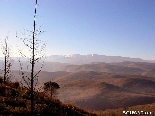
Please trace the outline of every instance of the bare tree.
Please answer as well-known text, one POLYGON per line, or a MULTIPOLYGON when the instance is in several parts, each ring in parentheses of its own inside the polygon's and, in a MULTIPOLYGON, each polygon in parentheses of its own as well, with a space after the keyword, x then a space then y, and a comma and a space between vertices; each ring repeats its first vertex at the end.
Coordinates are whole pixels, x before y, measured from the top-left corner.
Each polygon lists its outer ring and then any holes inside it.
POLYGON ((3 73, 4 71, 4 75, 3 80, 5 84, 7 82, 5 81, 10 81, 11 79, 12 77, 13 79, 13 74, 11 72, 11 68, 13 61, 10 56, 10 49, 8 43, 8 36, 6 36, 4 45, 2 45, 3 48, 2 49, 4 57, 4 68, 3 73))
MULTIPOLYGON (((46 45, 47 44, 43 43, 44 42, 38 39, 36 39, 36 37, 44 32, 44 31, 39 30, 41 29, 36 30, 36 12, 37 4, 38 6, 37 0, 35 0, 35 7, 34 18, 33 27, 33 31, 30 31, 31 34, 32 32, 32 39, 28 38, 21 38, 19 39, 23 41, 24 45, 28 47, 31 54, 30 57, 28 57, 25 55, 24 54, 20 49, 19 52, 21 56, 29 58, 29 62, 31 65, 31 73, 29 78, 29 76, 25 76, 23 71, 22 70, 22 64, 20 60, 19 59, 21 69, 22 77, 22 78, 27 85, 30 90, 31 96, 31 115, 33 115, 34 107, 34 89, 36 88, 34 88, 38 81, 37 82, 38 78, 38 75, 41 71, 43 66, 43 62, 40 69, 40 70, 36 72, 34 72, 35 64, 41 60, 43 58, 45 58, 44 50, 46 45)), ((17 35, 15 36, 18 38, 19 38, 17 35)), ((24 32, 23 34, 25 34, 24 32)))

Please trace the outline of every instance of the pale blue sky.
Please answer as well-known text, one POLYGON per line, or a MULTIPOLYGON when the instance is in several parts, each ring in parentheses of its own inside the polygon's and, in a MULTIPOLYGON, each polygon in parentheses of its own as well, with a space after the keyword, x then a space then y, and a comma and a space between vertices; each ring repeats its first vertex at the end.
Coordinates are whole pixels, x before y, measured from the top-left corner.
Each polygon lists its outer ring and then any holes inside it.
MULTIPOLYGON (((38 0, 39 5, 37 8, 37 27, 42 26, 40 30, 47 31, 37 38, 47 41, 46 54, 47 56, 52 55, 83 54, 98 54, 103 55, 131 57, 135 58, 150 59, 155 59, 155 0, 38 0)), ((12 47, 13 55, 17 55, 17 51, 16 44, 27 53, 26 47, 23 47, 22 42, 18 41, 16 37, 16 31, 21 36, 22 36, 21 32, 24 32, 24 29, 33 30, 33 20, 34 8, 35 0, 0 0, 0 38, 2 39, 9 34, 9 40, 12 47)))

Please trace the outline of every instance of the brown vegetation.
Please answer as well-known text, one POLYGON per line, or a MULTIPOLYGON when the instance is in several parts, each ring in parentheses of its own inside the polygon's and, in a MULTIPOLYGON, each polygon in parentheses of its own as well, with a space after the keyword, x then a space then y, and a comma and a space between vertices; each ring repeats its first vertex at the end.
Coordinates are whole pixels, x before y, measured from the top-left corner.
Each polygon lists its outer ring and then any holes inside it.
MULTIPOLYGON (((29 96, 30 94, 30 90, 25 88, 26 89, 22 89, 21 87, 16 88, 16 85, 14 89, 9 85, 11 84, 6 84, 2 83, 1 85, 0 83, 0 115, 20 116, 30 116, 31 114, 31 108, 30 96, 28 98, 28 94, 29 96)), ((42 93, 36 92, 34 92, 34 99, 35 103, 34 108, 34 116, 39 116, 37 115, 44 116, 83 116, 98 116, 94 113, 91 113, 79 108, 76 106, 69 104, 62 104, 58 99, 54 99, 42 93)))

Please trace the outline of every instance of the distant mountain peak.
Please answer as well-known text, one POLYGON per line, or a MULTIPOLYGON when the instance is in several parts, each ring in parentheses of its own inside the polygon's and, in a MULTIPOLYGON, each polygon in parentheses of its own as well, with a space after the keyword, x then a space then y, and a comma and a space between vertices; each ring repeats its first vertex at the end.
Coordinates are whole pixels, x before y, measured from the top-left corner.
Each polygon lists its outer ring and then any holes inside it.
POLYGON ((81 55, 79 54, 72 54, 70 55, 64 55, 64 57, 71 57, 69 58, 75 57, 73 58, 77 57, 81 57, 81 55))

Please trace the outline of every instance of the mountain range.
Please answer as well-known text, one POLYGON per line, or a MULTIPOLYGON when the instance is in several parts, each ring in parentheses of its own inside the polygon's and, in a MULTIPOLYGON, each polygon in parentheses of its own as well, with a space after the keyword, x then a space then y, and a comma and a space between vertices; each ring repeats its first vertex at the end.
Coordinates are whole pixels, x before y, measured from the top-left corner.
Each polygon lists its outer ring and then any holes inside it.
POLYGON ((149 61, 138 58, 123 57, 119 56, 111 56, 101 55, 95 54, 83 55, 77 54, 73 54, 71 55, 52 55, 48 57, 47 56, 47 61, 54 62, 66 63, 75 64, 88 64, 94 62, 103 62, 107 63, 118 62, 130 61, 135 62, 151 62, 149 61))

